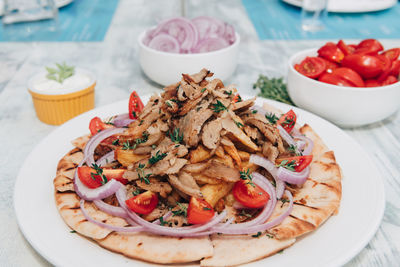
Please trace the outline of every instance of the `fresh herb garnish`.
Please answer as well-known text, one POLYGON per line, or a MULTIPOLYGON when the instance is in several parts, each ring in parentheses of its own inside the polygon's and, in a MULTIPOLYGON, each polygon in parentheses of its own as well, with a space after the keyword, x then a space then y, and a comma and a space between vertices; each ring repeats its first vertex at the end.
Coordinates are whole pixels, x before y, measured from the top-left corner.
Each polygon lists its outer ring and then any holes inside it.
POLYGON ((103 169, 95 163, 93 163, 91 168, 95 170, 96 172, 96 174, 93 173, 90 174, 92 179, 95 180, 96 180, 96 176, 97 174, 98 177, 99 175, 102 180, 100 181, 102 185, 106 184, 108 181, 107 177, 103 174, 103 169))
POLYGON ((66 79, 74 75, 75 71, 75 67, 66 65, 65 61, 64 63, 60 64, 56 63, 56 65, 58 69, 54 68, 46 67, 46 69, 48 73, 46 76, 47 79, 53 80, 59 83, 61 83, 66 79))
POLYGON ((294 173, 296 165, 296 161, 294 160, 289 161, 287 160, 282 160, 282 162, 278 165, 276 166, 279 167, 283 167, 289 170, 289 171, 293 171, 294 173))
POLYGON ((168 131, 167 134, 174 143, 178 144, 182 142, 183 138, 183 134, 184 133, 180 134, 180 129, 178 128, 174 128, 172 132, 172 133, 168 131))
POLYGON ((301 156, 302 154, 295 145, 291 144, 287 149, 290 153, 293 153, 297 155, 297 156, 301 156))
POLYGON ((204 89, 201 89, 202 94, 206 89, 207 88, 202 88, 204 89))
POLYGON ((206 207, 202 207, 204 208, 202 209, 208 211, 212 209, 207 207, 206 207))
POLYGON ((252 237, 256 238, 260 237, 262 233, 260 232, 256 233, 258 234, 252 235, 252 237))
POLYGON ((259 111, 257 110, 252 110, 252 113, 255 114, 259 111))
POLYGON ((226 89, 223 93, 229 96, 231 96, 233 92, 231 91, 226 91, 226 89))
POLYGON ((139 163, 138 168, 137 166, 136 170, 138 173, 138 177, 141 181, 142 183, 143 181, 147 184, 150 184, 149 178, 151 174, 151 173, 146 174, 144 170, 146 166, 144 165, 146 164, 139 163))
POLYGON ((290 200, 281 198, 282 199, 278 199, 282 202, 281 208, 283 208, 284 204, 288 202, 290 202, 290 200))
POLYGON ((129 141, 125 141, 122 145, 122 150, 127 150, 132 149, 134 148, 130 145, 129 141))
POLYGON ((75 230, 71 230, 70 233, 76 233, 76 231, 75 230))
POLYGON ((247 181, 247 185, 248 184, 252 186, 255 187, 255 185, 252 181, 252 175, 250 173, 250 169, 247 169, 247 171, 240 171, 240 178, 243 180, 247 181))
POLYGON ((164 221, 163 217, 159 217, 160 225, 163 226, 167 224, 169 223, 166 221, 164 221))
POLYGON ((136 196, 140 194, 141 194, 140 188, 139 190, 138 188, 136 189, 131 193, 135 196, 136 196))
POLYGON ((287 126, 289 128, 293 127, 295 124, 295 122, 293 118, 286 117, 284 121, 281 123, 282 127, 287 126))
POLYGON ((238 128, 242 128, 244 125, 241 123, 234 120, 234 121, 238 128))
POLYGON ((141 126, 143 124, 144 120, 140 120, 139 125, 137 126, 141 126))
POLYGON ((265 116, 268 121, 272 124, 276 124, 276 123, 279 119, 275 114, 271 113, 266 113, 265 116))
POLYGON ((133 111, 131 112, 134 118, 137 118, 137 115, 135 111, 133 111))
POLYGON ((179 209, 175 211, 172 211, 174 217, 175 216, 182 216, 187 217, 187 207, 181 203, 177 202, 177 204, 179 207, 179 209))
POLYGON ((153 156, 148 160, 149 164, 154 164, 161 160, 167 156, 167 153, 161 153, 160 155, 160 150, 158 150, 154 156, 153 156))
POLYGON ((266 235, 267 237, 272 239, 274 236, 268 233, 266 235))
POLYGON ((272 99, 281 102, 292 105, 295 105, 291 99, 287 91, 286 85, 283 81, 283 78, 273 78, 269 79, 269 78, 263 75, 260 75, 257 81, 253 86, 253 89, 259 89, 260 91, 259 96, 272 99))
POLYGON ((244 216, 250 218, 254 217, 253 216, 245 211, 243 208, 239 214, 240 216, 244 216))
POLYGON ((172 105, 168 99, 166 102, 165 100, 165 102, 168 107, 172 107, 172 105))
POLYGON ((227 110, 227 106, 226 108, 218 99, 216 104, 212 104, 213 108, 212 109, 214 112, 219 113, 220 111, 227 110))

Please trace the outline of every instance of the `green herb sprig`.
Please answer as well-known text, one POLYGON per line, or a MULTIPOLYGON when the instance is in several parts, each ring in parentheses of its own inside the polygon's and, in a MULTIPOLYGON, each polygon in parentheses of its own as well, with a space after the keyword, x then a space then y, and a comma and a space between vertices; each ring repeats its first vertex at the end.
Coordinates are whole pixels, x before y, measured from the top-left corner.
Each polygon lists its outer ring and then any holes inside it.
POLYGON ((178 144, 182 143, 183 139, 183 133, 180 133, 180 129, 178 128, 174 128, 172 132, 168 131, 167 133, 167 137, 169 134, 170 139, 175 143, 178 144))
POLYGON ((138 177, 141 181, 142 183, 143 181, 147 184, 151 184, 150 183, 149 177, 151 176, 151 173, 147 173, 147 175, 144 170, 145 170, 146 165, 142 163, 139 163, 138 168, 137 166, 136 170, 138 173, 138 177))
POLYGON ((252 180, 253 177, 252 176, 250 173, 250 169, 247 169, 247 171, 240 171, 240 179, 247 181, 247 185, 248 184, 252 186, 255 187, 255 185, 252 180))
POLYGON ((287 160, 282 160, 282 162, 278 165, 276 166, 279 167, 283 167, 289 170, 289 171, 293 171, 294 173, 296 165, 296 161, 294 160, 289 161, 287 160))
POLYGON ((227 110, 227 107, 224 106, 223 103, 218 100, 217 99, 217 103, 211 105, 213 106, 212 110, 217 113, 221 112, 222 111, 227 110))
POLYGON ((161 160, 167 156, 167 153, 160 153, 160 150, 158 150, 154 156, 153 156, 148 160, 149 164, 154 164, 161 160))
POLYGON ((61 83, 66 79, 74 75, 75 71, 75 67, 66 65, 65 61, 64 63, 60 64, 56 63, 57 69, 56 68, 46 67, 46 69, 48 73, 46 76, 47 79, 53 80, 59 83, 61 83))
POLYGON ((103 185, 107 183, 108 181, 107 177, 103 174, 103 169, 95 163, 93 163, 91 167, 93 169, 96 171, 96 174, 92 173, 90 173, 92 179, 95 180, 96 180, 96 176, 99 176, 102 180, 100 181, 103 185))
POLYGON ((263 75, 260 75, 257 81, 253 86, 253 89, 258 89, 261 91, 258 95, 265 98, 269 98, 277 101, 292 105, 295 105, 288 94, 286 85, 283 81, 283 78, 273 78, 269 79, 269 78, 263 75))
POLYGON ((187 217, 187 207, 181 203, 177 202, 177 204, 179 207, 179 209, 174 211, 172 211, 174 217, 175 216, 182 216, 187 217))

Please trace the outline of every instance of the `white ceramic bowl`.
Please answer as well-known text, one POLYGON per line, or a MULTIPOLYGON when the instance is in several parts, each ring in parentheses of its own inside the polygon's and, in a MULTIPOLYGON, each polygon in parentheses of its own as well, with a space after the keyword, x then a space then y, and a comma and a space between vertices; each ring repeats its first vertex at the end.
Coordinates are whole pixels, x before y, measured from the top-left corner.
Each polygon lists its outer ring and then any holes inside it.
POLYGON ((140 34, 138 39, 139 47, 139 58, 141 67, 144 72, 149 78, 157 83, 165 86, 172 84, 181 79, 182 72, 183 73, 191 74, 199 72, 203 67, 214 73, 214 76, 219 78, 223 81, 231 76, 235 70, 237 63, 237 57, 239 49, 240 37, 236 31, 236 41, 228 47, 215 51, 205 53, 189 54, 180 54, 163 52, 150 48, 143 43, 145 32, 140 34))
POLYGON ((307 77, 301 74, 294 69, 294 65, 299 63, 308 56, 317 56, 317 48, 298 52, 289 59, 289 67, 287 85, 289 95, 295 104, 301 108, 308 110, 325 118, 342 127, 354 127, 368 124, 379 121, 387 117, 396 112, 400 105, 400 82, 390 85, 378 87, 365 88, 351 87, 343 87, 320 82, 307 77))

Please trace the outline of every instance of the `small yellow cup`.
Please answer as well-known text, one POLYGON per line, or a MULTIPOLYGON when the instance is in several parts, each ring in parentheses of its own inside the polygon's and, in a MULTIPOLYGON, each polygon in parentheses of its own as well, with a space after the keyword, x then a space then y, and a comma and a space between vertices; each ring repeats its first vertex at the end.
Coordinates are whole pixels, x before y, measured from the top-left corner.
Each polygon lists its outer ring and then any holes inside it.
MULTIPOLYGON (((31 95, 37 116, 42 122, 53 125, 59 125, 80 114, 94 108, 95 100, 95 87, 96 83, 93 78, 93 83, 88 87, 81 90, 63 94, 47 94, 39 93, 29 88, 28 90, 31 95)), ((32 84, 30 81, 29 85, 31 88, 32 84)))

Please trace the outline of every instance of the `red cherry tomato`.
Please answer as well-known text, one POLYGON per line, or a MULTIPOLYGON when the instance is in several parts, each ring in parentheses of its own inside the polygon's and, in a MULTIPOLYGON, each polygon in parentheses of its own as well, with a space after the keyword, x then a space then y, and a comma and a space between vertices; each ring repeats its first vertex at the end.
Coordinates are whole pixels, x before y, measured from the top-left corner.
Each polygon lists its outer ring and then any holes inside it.
POLYGON ((249 208, 258 208, 262 207, 267 203, 270 198, 269 194, 262 189, 262 188, 248 180, 241 180, 236 182, 233 188, 232 192, 235 199, 243 205, 249 208))
POLYGON ((393 84, 398 82, 398 80, 393 76, 392 75, 388 76, 383 82, 382 80, 382 86, 393 84))
POLYGON ((236 94, 233 99, 232 102, 233 103, 240 102, 241 100, 240 94, 236 94))
POLYGON ((341 68, 337 68, 331 73, 338 76, 357 87, 364 87, 364 82, 360 75, 351 69, 349 68, 343 67, 339 67, 341 68))
POLYGON ((365 39, 358 44, 354 53, 359 54, 375 54, 383 50, 383 47, 381 43, 375 39, 365 39))
POLYGON ((400 71, 400 60, 395 60, 397 61, 392 62, 391 70, 390 71, 390 75, 392 75, 396 77, 399 77, 400 71))
POLYGON ((157 194, 151 191, 147 191, 145 192, 140 194, 129 199, 125 202, 129 209, 139 214, 143 214, 143 215, 151 213, 156 207, 158 203, 158 198, 157 194))
POLYGON ((332 73, 333 70, 337 68, 338 68, 339 65, 338 64, 331 61, 327 60, 323 58, 319 58, 321 59, 325 62, 326 66, 325 71, 329 73, 332 73))
POLYGON ((329 42, 322 47, 318 50, 318 55, 323 58, 327 59, 331 61, 339 63, 343 60, 344 56, 344 54, 335 43, 329 42))
POLYGON ((112 128, 114 126, 104 123, 99 117, 95 117, 90 121, 89 125, 89 129, 92 135, 94 135, 103 130, 108 128, 112 128))
POLYGON ((340 40, 337 45, 339 48, 344 54, 345 55, 353 54, 353 53, 355 50, 355 46, 350 46, 346 44, 343 40, 340 40))
POLYGON ((341 86, 354 87, 354 85, 353 84, 338 76, 331 73, 324 73, 324 74, 320 76, 319 81, 322 82, 335 85, 341 86))
POLYGON ((392 63, 389 58, 383 55, 377 55, 378 59, 380 59, 382 63, 383 67, 382 68, 382 72, 377 79, 379 83, 385 80, 389 75, 391 71, 391 67, 392 63))
POLYGON ((203 224, 211 220, 213 217, 215 213, 213 207, 206 201, 202 199, 191 197, 188 208, 187 213, 187 219, 188 223, 193 224, 203 224))
POLYGON ((390 61, 394 61, 397 60, 400 54, 400 48, 394 48, 392 49, 387 50, 383 52, 382 51, 382 55, 386 56, 390 61))
POLYGON ((143 110, 144 106, 140 98, 136 92, 137 91, 133 91, 130 96, 129 101, 129 106, 128 104, 129 110, 129 115, 130 119, 136 119, 138 118, 138 114, 143 110))
POLYGON ((295 69, 302 74, 310 78, 316 78, 322 74, 325 71, 326 67, 325 61, 321 58, 315 57, 307 57, 299 64, 295 64, 295 69))
POLYGON ((365 80, 365 87, 377 87, 381 86, 381 83, 374 79, 369 79, 371 80, 365 80))
POLYGON ((282 158, 278 158, 276 161, 277 165, 278 164, 282 163, 282 161, 287 160, 288 163, 292 163, 294 164, 294 168, 296 172, 300 172, 306 168, 308 166, 309 166, 312 161, 313 157, 312 155, 308 155, 304 156, 299 156, 282 158))
POLYGON ((367 79, 376 77, 381 73, 384 66, 383 65, 382 60, 375 56, 360 54, 354 54, 346 56, 343 60, 342 63, 342 67, 347 67, 352 69, 362 76, 363 78, 367 79))
POLYGON ((87 166, 77 167, 78 176, 82 183, 88 187, 93 189, 101 186, 108 181, 112 179, 118 180, 120 182, 124 184, 127 184, 128 180, 122 177, 125 171, 124 169, 102 169, 103 171, 103 175, 107 176, 106 177, 106 180, 98 175, 95 169, 92 168, 87 166))
POLYGON ((289 133, 291 132, 295 125, 297 117, 293 110, 290 110, 282 116, 277 122, 277 124, 281 126, 289 133))

